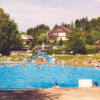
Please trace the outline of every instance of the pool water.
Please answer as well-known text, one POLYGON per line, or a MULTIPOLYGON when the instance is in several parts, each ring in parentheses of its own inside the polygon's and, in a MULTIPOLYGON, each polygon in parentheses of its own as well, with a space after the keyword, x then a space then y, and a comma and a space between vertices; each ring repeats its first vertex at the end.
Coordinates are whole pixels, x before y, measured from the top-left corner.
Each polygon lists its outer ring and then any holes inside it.
POLYGON ((23 67, 22 67, 19 65, 7 66, 9 65, 5 64, 4 67, 0 67, 0 89, 3 90, 20 90, 36 88, 36 89, 41 88, 50 88, 54 87, 54 83, 57 82, 59 85, 60 86, 64 88, 74 87, 78 87, 78 80, 83 79, 91 79, 94 81, 92 82, 97 82, 100 87, 100 69, 93 68, 89 67, 82 67, 68 66, 64 66, 64 67, 54 64, 56 65, 49 65, 51 66, 44 64, 41 65, 37 64, 28 64, 23 67), (41 67, 43 68, 40 68, 41 67))

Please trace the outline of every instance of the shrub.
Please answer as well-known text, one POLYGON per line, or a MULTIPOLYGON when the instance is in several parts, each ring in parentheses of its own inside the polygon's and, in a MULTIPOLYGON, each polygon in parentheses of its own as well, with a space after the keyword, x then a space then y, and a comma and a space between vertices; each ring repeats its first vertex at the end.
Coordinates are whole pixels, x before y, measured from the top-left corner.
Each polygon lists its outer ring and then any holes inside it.
POLYGON ((48 54, 60 54, 64 53, 64 50, 58 49, 47 49, 45 52, 48 54))
POLYGON ((87 52, 88 53, 98 53, 100 51, 100 47, 92 46, 88 45, 86 46, 87 52))
POLYGON ((52 49, 47 49, 45 52, 48 54, 54 54, 54 50, 52 49))

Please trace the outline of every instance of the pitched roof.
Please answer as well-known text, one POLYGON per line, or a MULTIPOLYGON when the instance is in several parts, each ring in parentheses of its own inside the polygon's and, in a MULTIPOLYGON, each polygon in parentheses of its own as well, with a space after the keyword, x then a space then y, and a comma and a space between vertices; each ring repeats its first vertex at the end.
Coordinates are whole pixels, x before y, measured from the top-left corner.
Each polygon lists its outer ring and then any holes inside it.
POLYGON ((30 35, 25 35, 27 34, 23 35, 22 34, 22 39, 26 40, 30 39, 33 40, 34 38, 30 35))
POLYGON ((57 26, 56 28, 49 32, 48 36, 49 34, 49 38, 50 37, 54 35, 54 33, 58 33, 57 34, 61 32, 65 32, 66 34, 70 34, 71 32, 71 30, 65 27, 61 26, 57 26))

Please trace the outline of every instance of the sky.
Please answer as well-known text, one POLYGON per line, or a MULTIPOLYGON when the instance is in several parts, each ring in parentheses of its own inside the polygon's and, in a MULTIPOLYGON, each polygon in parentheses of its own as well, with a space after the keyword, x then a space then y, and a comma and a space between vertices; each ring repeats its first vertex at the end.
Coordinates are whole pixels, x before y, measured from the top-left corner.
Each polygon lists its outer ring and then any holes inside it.
POLYGON ((18 26, 18 28, 20 31, 24 31, 24 32, 28 29, 32 27, 34 27, 40 24, 45 24, 50 26, 51 29, 55 24, 61 25, 60 24, 64 22, 65 23, 70 24, 73 20, 73 22, 77 19, 84 17, 86 17, 86 16, 90 19, 100 17, 100 0, 1 0, 0 3, 0 8, 3 8, 5 12, 9 14, 11 19, 14 19, 18 26))

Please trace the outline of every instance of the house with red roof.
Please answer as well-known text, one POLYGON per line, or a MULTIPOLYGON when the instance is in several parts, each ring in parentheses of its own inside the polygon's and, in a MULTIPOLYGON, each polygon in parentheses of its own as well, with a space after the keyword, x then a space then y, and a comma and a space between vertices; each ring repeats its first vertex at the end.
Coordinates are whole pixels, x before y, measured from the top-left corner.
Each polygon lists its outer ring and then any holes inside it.
POLYGON ((71 32, 71 30, 65 27, 61 26, 58 26, 52 30, 48 33, 49 40, 52 42, 56 40, 57 41, 61 40, 66 41, 69 39, 67 38, 68 36, 71 32))

